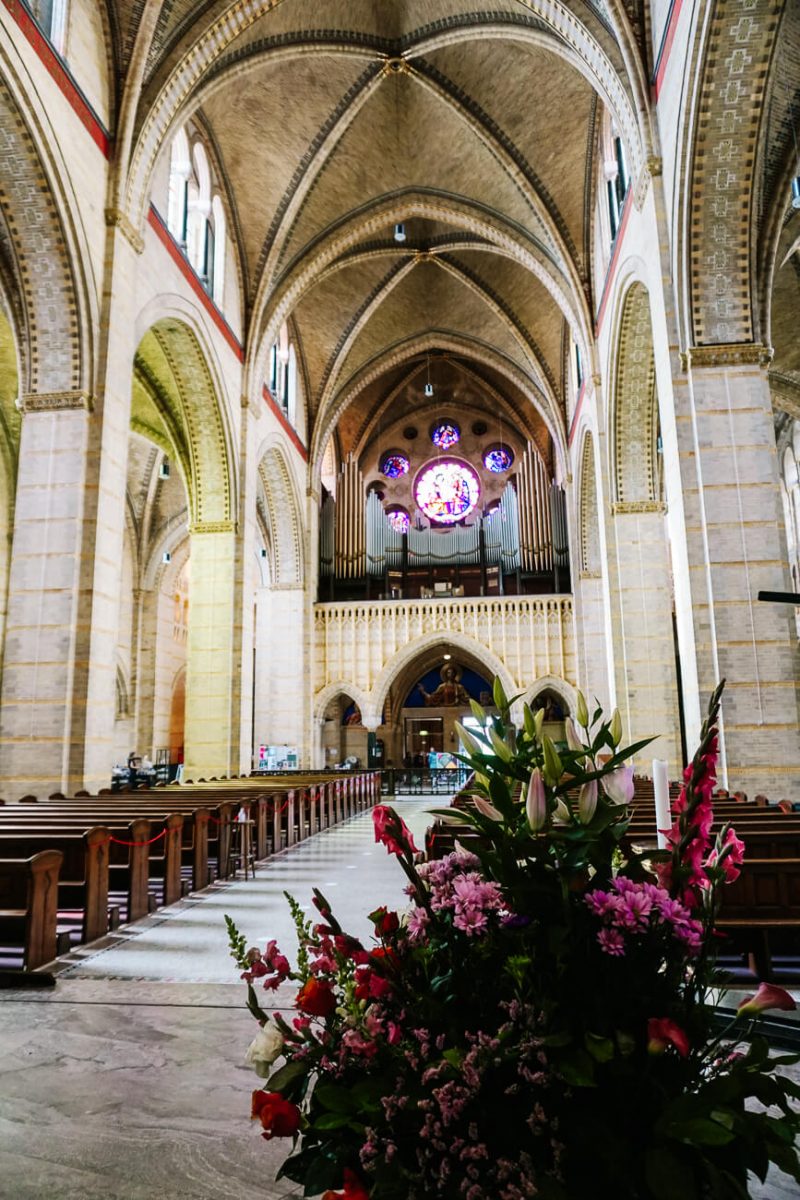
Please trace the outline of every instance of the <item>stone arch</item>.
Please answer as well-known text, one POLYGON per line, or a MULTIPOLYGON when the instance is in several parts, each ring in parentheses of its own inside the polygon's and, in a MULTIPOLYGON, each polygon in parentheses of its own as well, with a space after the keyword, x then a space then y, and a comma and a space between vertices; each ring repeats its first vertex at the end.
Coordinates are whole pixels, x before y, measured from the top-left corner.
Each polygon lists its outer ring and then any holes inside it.
MULTIPOLYGON (((63 403, 87 404, 92 380, 92 307, 81 263, 92 261, 83 243, 79 254, 75 246, 80 231, 72 227, 68 214, 78 208, 63 192, 59 171, 42 150, 42 140, 14 94, 14 69, 4 53, 0 73, 0 160, 6 165, 0 180, 0 260, 19 292, 17 307, 26 348, 20 390, 23 396, 60 396, 63 403)), ((35 407, 44 402, 30 399, 26 406, 35 407)))
POLYGON ((580 460, 579 505, 579 529, 580 571, 582 575, 595 577, 601 574, 599 514, 594 439, 591 431, 587 430, 584 436, 580 460))
POLYGON ((21 420, 16 404, 19 388, 19 376, 16 339, 11 326, 0 306, 0 676, 2 672, 2 658, 8 597, 11 546, 13 530, 21 420))
POLYGON ((148 327, 139 342, 134 361, 134 401, 132 409, 132 427, 174 454, 184 476, 193 528, 210 532, 233 527, 236 508, 234 462, 228 425, 219 387, 210 366, 211 359, 197 329, 190 326, 185 317, 163 316, 148 327))
POLYGON ((556 398, 536 388, 515 363, 487 343, 446 330, 433 329, 421 337, 415 337, 393 344, 344 383, 332 399, 327 411, 317 414, 309 455, 313 485, 318 488, 324 451, 341 415, 364 388, 387 371, 428 350, 444 349, 487 364, 512 381, 537 409, 546 425, 564 473, 568 475, 568 451, 563 419, 556 398))
POLYGON ((269 528, 272 558, 272 584, 301 584, 304 577, 303 528, 296 488, 283 451, 278 445, 273 445, 259 454, 259 478, 264 490, 266 505, 265 516, 269 523, 269 528))
POLYGON ((611 430, 613 501, 614 505, 655 504, 659 499, 657 452, 658 418, 654 349, 648 291, 638 280, 630 285, 621 301, 611 403, 611 430))
POLYGON ((472 637, 458 632, 437 633, 420 636, 409 643, 387 663, 373 685, 367 711, 362 709, 362 716, 378 722, 392 686, 404 676, 415 662, 430 657, 432 652, 440 648, 443 652, 454 653, 462 652, 466 657, 482 667, 491 678, 499 677, 508 696, 515 696, 517 689, 515 682, 508 669, 499 657, 472 637))
POLYGON ((575 713, 577 702, 577 694, 575 688, 565 680, 560 677, 551 674, 540 677, 526 689, 521 701, 530 705, 540 693, 546 690, 552 691, 562 699, 570 715, 575 713))
POLYGON ((369 706, 369 696, 363 690, 352 684, 342 681, 328 685, 317 694, 314 701, 314 715, 316 719, 322 720, 327 709, 331 702, 341 696, 347 697, 359 707, 363 717, 369 706))

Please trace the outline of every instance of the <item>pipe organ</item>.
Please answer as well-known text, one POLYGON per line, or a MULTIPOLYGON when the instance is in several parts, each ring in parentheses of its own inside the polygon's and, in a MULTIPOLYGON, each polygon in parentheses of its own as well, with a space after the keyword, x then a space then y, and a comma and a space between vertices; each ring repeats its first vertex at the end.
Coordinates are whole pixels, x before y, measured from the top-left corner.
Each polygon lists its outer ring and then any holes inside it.
POLYGON ((532 590, 541 590, 546 577, 551 574, 556 592, 569 583, 569 547, 564 488, 549 479, 547 469, 537 449, 530 442, 520 458, 515 476, 508 482, 493 511, 468 523, 439 528, 423 523, 420 512, 412 508, 412 521, 406 533, 389 522, 380 493, 374 489, 365 495, 364 480, 356 460, 351 456, 340 467, 336 498, 326 493, 320 512, 320 575, 331 581, 359 581, 377 594, 383 591, 383 580, 392 577, 439 577, 453 567, 462 579, 471 572, 483 580, 490 569, 501 577, 517 576, 516 590, 531 590, 524 580, 541 580, 532 590))

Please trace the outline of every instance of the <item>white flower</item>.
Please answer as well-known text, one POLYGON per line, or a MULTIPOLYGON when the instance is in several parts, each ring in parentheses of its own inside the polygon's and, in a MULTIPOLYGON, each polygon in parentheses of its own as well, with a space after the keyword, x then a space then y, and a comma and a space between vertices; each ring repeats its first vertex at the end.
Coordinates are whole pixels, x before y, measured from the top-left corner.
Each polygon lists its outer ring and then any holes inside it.
POLYGON ((545 789, 541 774, 538 768, 532 772, 529 783, 526 801, 526 813, 530 827, 533 832, 539 832, 544 826, 547 820, 548 807, 545 789))
POLYGON ((598 792, 596 780, 592 780, 583 784, 579 791, 578 800, 578 809, 579 819, 582 824, 588 824, 592 819, 597 808, 598 792))
POLYGON ((246 1062, 254 1067, 259 1077, 265 1078, 269 1073, 269 1068, 284 1051, 284 1038, 278 1026, 269 1021, 265 1026, 261 1028, 248 1048, 245 1057, 246 1062))
POLYGON ((620 767, 601 778, 601 785, 610 802, 617 805, 627 805, 631 803, 634 793, 634 767, 620 767))

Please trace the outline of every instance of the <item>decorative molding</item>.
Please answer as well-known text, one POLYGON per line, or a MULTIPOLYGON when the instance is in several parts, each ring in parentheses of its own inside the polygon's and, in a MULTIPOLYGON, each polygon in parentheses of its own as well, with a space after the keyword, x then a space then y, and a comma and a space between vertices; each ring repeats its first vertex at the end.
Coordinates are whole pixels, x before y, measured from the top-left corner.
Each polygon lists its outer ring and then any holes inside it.
POLYGON ((18 408, 22 413, 49 412, 63 410, 85 410, 91 412, 93 408, 93 400, 88 392, 80 390, 48 393, 33 393, 23 394, 18 401, 18 408))
POLYGON ((619 501, 611 503, 610 510, 612 516, 631 514, 657 513, 664 514, 667 512, 667 505, 663 501, 653 500, 644 500, 640 501, 619 501))
POLYGON ((794 419, 800 419, 800 375, 776 370, 769 370, 768 377, 773 409, 778 412, 787 414, 794 419))
POLYGON ((395 75, 400 74, 409 75, 413 73, 412 67, 409 61, 402 57, 392 57, 387 60, 382 67, 382 71, 384 75, 395 75))
POLYGON ((646 161, 647 169, 652 177, 660 177, 663 172, 663 160, 660 156, 654 155, 650 155, 646 161))
POLYGON ((137 254, 141 254, 144 249, 144 240, 135 228, 125 213, 115 208, 106 208, 104 212, 106 227, 118 228, 137 254))
POLYGON ((633 187, 633 203, 637 212, 641 212, 644 206, 647 194, 652 178, 652 173, 649 169, 649 161, 642 167, 633 187))
POLYGON ((727 366, 755 365, 763 368, 768 366, 773 356, 773 349, 761 343, 719 343, 692 347, 680 355, 683 370, 727 366))
POLYGON ((189 526, 189 530, 190 534, 210 534, 237 533, 237 523, 232 520, 222 520, 220 521, 201 521, 194 523, 189 526))

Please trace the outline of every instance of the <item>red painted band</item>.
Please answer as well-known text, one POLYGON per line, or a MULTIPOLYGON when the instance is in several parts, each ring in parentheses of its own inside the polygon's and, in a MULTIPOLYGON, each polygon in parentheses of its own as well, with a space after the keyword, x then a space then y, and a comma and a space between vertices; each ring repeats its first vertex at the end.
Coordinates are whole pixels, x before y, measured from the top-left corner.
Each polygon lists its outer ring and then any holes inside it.
POLYGON ((18 0, 2 0, 6 8, 91 137, 107 159, 111 157, 112 139, 69 71, 65 64, 44 35, 25 6, 18 0))
POLYGON ((288 420, 282 409, 276 402, 268 388, 265 385, 263 389, 263 397, 268 406, 281 425, 294 446, 305 462, 308 461, 308 454, 306 448, 300 439, 297 433, 288 420))
POLYGON ((657 100, 661 90, 675 35, 676 30, 682 7, 683 0, 672 0, 666 28, 661 44, 656 62, 652 83, 654 98, 657 100))
POLYGON ((205 289, 196 273, 155 207, 151 205, 148 216, 148 221, 198 298, 240 362, 244 359, 243 347, 228 323, 205 289))

